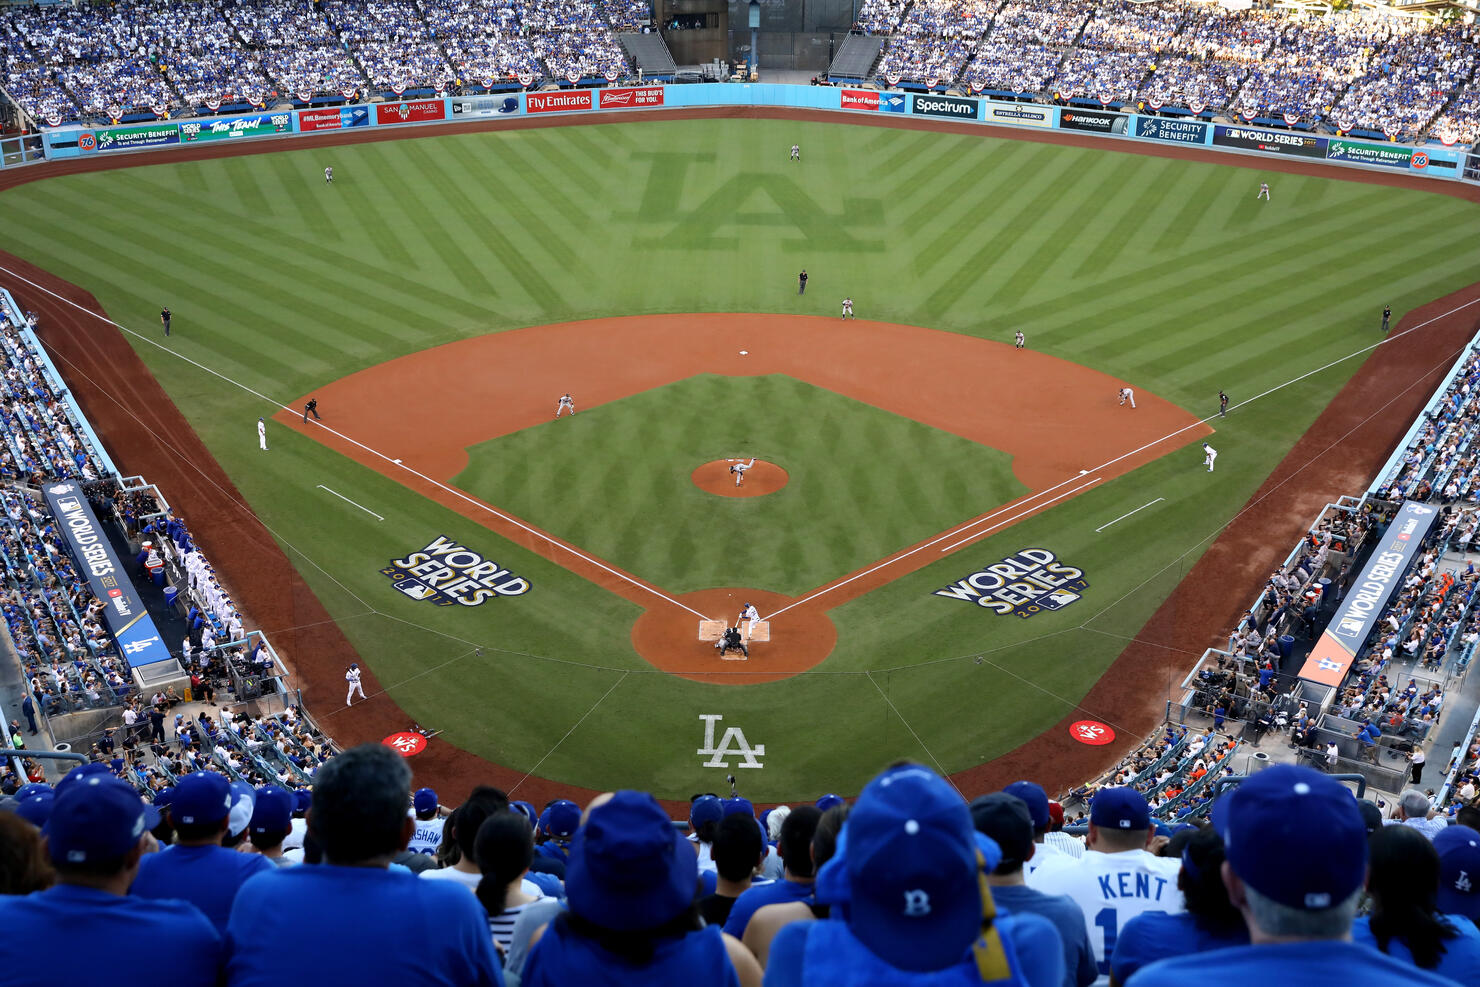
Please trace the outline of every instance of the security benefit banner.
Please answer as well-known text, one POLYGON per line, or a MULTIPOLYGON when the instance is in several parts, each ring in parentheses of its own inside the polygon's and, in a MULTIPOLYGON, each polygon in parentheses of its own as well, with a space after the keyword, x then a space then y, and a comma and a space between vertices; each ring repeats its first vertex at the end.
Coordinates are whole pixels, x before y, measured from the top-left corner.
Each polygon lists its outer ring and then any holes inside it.
POLYGON ((44 486, 43 491, 48 507, 56 519, 57 526, 80 570, 86 574, 91 591, 104 605, 103 616, 130 667, 137 667, 173 659, 142 601, 113 550, 81 488, 69 481, 44 486))
POLYGON ((1206 144, 1210 125, 1190 119, 1149 117, 1136 117, 1134 131, 1135 137, 1175 143, 1201 145, 1206 144))
POLYGON ((1394 591, 1401 585, 1402 575, 1417 553, 1438 515, 1436 508, 1408 500, 1404 504, 1372 553, 1359 577, 1355 580, 1331 622, 1315 645, 1300 672, 1300 679, 1335 687, 1339 686, 1394 591))
POLYGON ((1028 548, 986 566, 937 591, 933 595, 976 605, 999 615, 1014 615, 1025 619, 1044 611, 1060 610, 1080 599, 1080 593, 1088 584, 1083 570, 1060 560, 1053 551, 1041 548, 1028 548))
POLYGON ((1215 125, 1213 139, 1214 145, 1313 158, 1326 158, 1327 139, 1286 131, 1235 126, 1215 125))

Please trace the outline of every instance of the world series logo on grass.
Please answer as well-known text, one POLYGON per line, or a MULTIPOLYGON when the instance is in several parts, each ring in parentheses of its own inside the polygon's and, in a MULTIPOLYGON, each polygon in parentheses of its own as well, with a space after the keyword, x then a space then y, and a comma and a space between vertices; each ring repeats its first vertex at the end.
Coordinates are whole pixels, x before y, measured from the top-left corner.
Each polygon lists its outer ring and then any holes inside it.
POLYGON ((1026 619, 1042 611, 1060 610, 1081 598, 1079 594, 1088 584, 1082 569, 1060 562, 1054 551, 1038 548, 1027 548, 970 574, 951 585, 935 591, 933 595, 960 600, 986 608, 1000 615, 1013 614, 1026 619))
POLYGON ((415 600, 427 600, 438 606, 478 606, 495 597, 523 596, 532 588, 529 582, 474 551, 439 535, 423 549, 408 554, 405 558, 393 560, 380 572, 392 580, 394 588, 415 600))

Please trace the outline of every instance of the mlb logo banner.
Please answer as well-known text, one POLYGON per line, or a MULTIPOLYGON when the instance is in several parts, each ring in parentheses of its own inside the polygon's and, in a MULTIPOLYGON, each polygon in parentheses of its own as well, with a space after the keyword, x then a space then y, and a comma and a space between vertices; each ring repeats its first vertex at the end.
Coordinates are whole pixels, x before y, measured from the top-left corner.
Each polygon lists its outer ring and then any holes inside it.
POLYGON ((379 571, 391 580, 393 588, 414 600, 425 601, 437 606, 478 606, 492 599, 525 595, 531 588, 530 582, 477 552, 439 535, 425 547, 393 561, 379 571))

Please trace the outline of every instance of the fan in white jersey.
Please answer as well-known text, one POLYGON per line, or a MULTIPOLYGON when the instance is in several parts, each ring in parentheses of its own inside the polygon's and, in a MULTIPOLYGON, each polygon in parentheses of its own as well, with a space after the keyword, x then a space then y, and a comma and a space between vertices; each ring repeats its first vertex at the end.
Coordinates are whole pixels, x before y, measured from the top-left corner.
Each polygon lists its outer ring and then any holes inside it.
POLYGON ((1052 820, 1049 800, 1044 789, 1038 783, 1022 779, 1007 786, 1003 792, 1018 798, 1027 805, 1034 830, 1035 853, 1023 865, 1024 877, 1042 870, 1046 873, 1057 868, 1074 866, 1077 861, 1059 848, 1046 843, 1046 839, 1052 820))
POLYGON ((1037 873, 1029 879, 1029 886, 1046 893, 1068 895, 1082 910, 1100 974, 1097 984, 1108 984, 1109 961, 1120 928, 1136 915, 1155 910, 1176 914, 1184 910, 1183 896, 1177 885, 1180 861, 1153 856, 1146 848, 1155 835, 1146 798, 1132 788, 1105 788, 1096 794, 1091 805, 1088 848, 1082 859, 1072 867, 1037 873))
POLYGON ((406 849, 416 853, 434 855, 442 842, 445 820, 440 814, 439 801, 436 791, 430 788, 421 788, 415 792, 413 800, 413 814, 416 821, 414 833, 406 849))

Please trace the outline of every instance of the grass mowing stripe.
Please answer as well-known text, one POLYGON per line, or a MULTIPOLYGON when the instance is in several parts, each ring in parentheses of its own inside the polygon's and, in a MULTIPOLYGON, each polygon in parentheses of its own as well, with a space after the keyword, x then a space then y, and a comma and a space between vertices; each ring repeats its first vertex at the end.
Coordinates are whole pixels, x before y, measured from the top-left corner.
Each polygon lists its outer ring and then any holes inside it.
MULTIPOLYGON (((1151 207, 1166 191, 1163 180, 1175 163, 1168 159, 1156 159, 1156 165, 1148 163, 1141 178, 1142 186, 1139 195, 1123 198, 1118 217, 1109 225, 1100 227, 1098 237, 1093 246, 1082 253, 1080 262, 1074 269, 1076 277, 1113 271, 1122 258, 1125 246, 1138 234, 1153 213, 1151 207)), ((1110 212, 1101 218, 1108 219, 1115 213, 1110 212)), ((1121 268, 1117 273, 1124 274, 1129 272, 1121 268)))
POLYGON ((204 168, 201 162, 181 162, 177 167, 177 176, 182 187, 190 193, 192 198, 199 200, 207 199, 212 191, 206 177, 204 168))
MULTIPOLYGON (((1030 218, 1040 214, 1063 196, 1058 184, 1060 177, 1074 162, 1073 156, 1043 157, 1035 155, 1016 171, 1008 187, 1021 188, 1030 181, 1042 186, 1036 195, 1013 197, 1016 208, 1003 215, 997 229, 1002 231, 1019 230, 1031 222, 1030 218)), ((943 282, 924 302, 926 310, 939 318, 958 303, 976 280, 980 272, 993 264, 1017 244, 1017 236, 989 235, 990 231, 983 230, 980 235, 987 237, 981 247, 945 278, 943 282)))
POLYGON ((1229 180, 1223 168, 1209 165, 1201 181, 1192 187, 1184 184, 1179 186, 1184 192, 1186 199, 1174 215, 1170 224, 1156 240, 1152 249, 1155 254, 1179 250, 1195 230, 1199 229, 1199 223, 1205 212, 1207 203, 1229 180))
MULTIPOLYGON (((511 144, 495 145, 493 153, 510 167, 510 172, 523 174, 532 194, 528 196, 521 194, 504 197, 498 205, 530 236, 530 244, 543 249, 559 264, 584 275, 591 273, 584 260, 566 240, 567 235, 583 236, 593 230, 596 224, 553 184, 540 174, 538 159, 529 160, 519 157, 511 144), (545 205, 553 206, 569 225, 565 232, 557 232, 546 220, 545 205), (531 203, 541 203, 541 210, 536 210, 531 203)), ((472 172, 479 164, 463 148, 453 147, 450 155, 472 172)), ((484 216, 485 222, 493 222, 491 218, 484 216)))
MULTIPOLYGON (((1074 246, 1076 233, 1099 222, 1114 200, 1113 189, 1123 185, 1128 174, 1139 168, 1141 163, 1132 158, 1104 169, 1098 184, 1088 187, 1084 196, 1085 208, 1075 208, 1067 199, 1060 206, 1063 216, 1058 224, 1048 229, 1043 229, 1040 224, 1048 219, 1047 214, 1033 232, 1043 240, 1036 250, 1026 253, 1019 265, 998 277, 993 299, 993 305, 1018 304, 1041 279, 1054 275, 1065 266, 1060 259, 1074 246)), ((1092 155, 1085 155, 1086 168, 1099 164, 1092 155)), ((1075 181, 1081 176, 1072 173, 1068 180, 1075 181)))
POLYGON ((931 236, 930 240, 915 250, 912 266, 918 275, 926 275, 953 254, 974 242, 978 238, 1000 234, 1006 237, 1005 224, 1000 220, 999 211, 1004 201, 1001 190, 1025 171, 1035 168, 1031 158, 1024 158, 1024 152, 1010 152, 999 160, 991 162, 984 171, 995 177, 985 180, 977 176, 972 183, 973 196, 957 200, 949 196, 942 198, 938 209, 920 210, 924 217, 919 224, 911 223, 904 226, 913 232, 912 240, 918 244, 922 236, 931 236), (1005 170, 1007 163, 1015 158, 1023 158, 1023 164, 1009 176, 1005 170))
POLYGON ((923 196, 937 194, 942 182, 959 171, 980 172, 981 164, 973 159, 990 159, 991 151, 969 139, 963 140, 934 154, 916 153, 905 161, 910 167, 883 175, 871 167, 864 174, 864 181, 890 188, 890 204, 892 209, 904 209, 923 196))
MULTIPOLYGON (((456 283, 477 294, 498 298, 503 294, 496 288, 480 263, 475 262, 447 224, 456 218, 454 209, 437 208, 446 196, 462 194, 435 162, 438 158, 419 146, 422 141, 401 141, 384 146, 397 148, 398 153, 387 156, 387 168, 401 186, 404 203, 414 210, 411 226, 437 257, 456 283), (440 176, 441 185, 428 180, 440 176)), ((499 259, 496 253, 486 260, 495 264, 499 259)), ((477 240, 487 245, 487 241, 480 236, 477 240)))
POLYGON ((306 228, 313 230, 317 237, 337 243, 343 240, 341 228, 337 219, 331 217, 323 202, 325 192, 332 191, 332 186, 306 178, 288 155, 271 154, 266 156, 263 166, 271 168, 287 199, 292 205, 306 228))
MULTIPOLYGON (((993 204, 1001 187, 1013 180, 1004 177, 1001 171, 1015 160, 1025 161, 1030 165, 1033 157, 1029 145, 1013 143, 1002 145, 989 151, 978 167, 963 170, 948 182, 937 186, 933 181, 915 181, 916 186, 932 189, 933 194, 900 220, 898 229, 912 232, 930 228, 934 222, 957 215, 955 211, 968 196, 976 200, 972 207, 993 204)), ((917 266, 930 267, 937 261, 924 260, 917 266)), ((935 243, 925 246, 922 252, 929 255, 935 243)), ((1020 165, 1013 178, 1021 174, 1025 165, 1020 165)))
MULTIPOLYGON (((516 132, 520 139, 495 142, 493 150, 504 147, 522 148, 544 168, 557 171, 566 176, 568 191, 588 201, 595 207, 601 207, 608 196, 609 171, 597 168, 588 168, 586 159, 572 152, 568 143, 562 139, 563 128, 516 132)), ((478 135, 470 135, 467 141, 459 141, 472 150, 478 135)), ((630 157, 632 147, 623 141, 623 157, 630 157)), ((612 132, 623 132, 627 128, 613 127, 612 132)), ((512 138, 517 134, 508 134, 512 138)))
POLYGON ((219 160, 229 180, 229 184, 235 198, 241 204, 243 212, 255 216, 270 216, 274 214, 273 202, 258 182, 256 164, 250 158, 228 157, 219 160))

